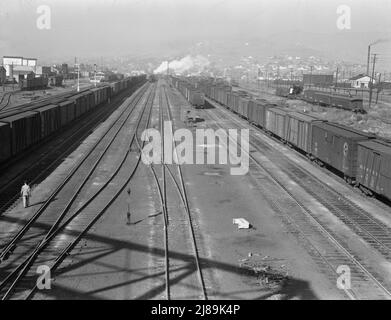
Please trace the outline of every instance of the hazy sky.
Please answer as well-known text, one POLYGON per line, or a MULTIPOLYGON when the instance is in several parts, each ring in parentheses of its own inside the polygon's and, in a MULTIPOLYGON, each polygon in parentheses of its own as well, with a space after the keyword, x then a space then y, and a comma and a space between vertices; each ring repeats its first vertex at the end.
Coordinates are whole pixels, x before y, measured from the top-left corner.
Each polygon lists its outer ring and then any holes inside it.
POLYGON ((295 30, 317 33, 366 32, 391 33, 391 0, 218 0, 45 0, 0 0, 0 55, 19 55, 45 57, 55 56, 124 54, 131 53, 135 54, 144 53, 159 55, 159 49, 164 51, 167 46, 171 47, 185 43, 217 39, 244 39, 254 37, 266 37, 273 34, 295 30), (336 25, 338 5, 347 5, 351 7, 351 30, 340 31, 336 25), (36 11, 40 5, 48 5, 51 10, 51 30, 39 30, 35 24, 39 15, 36 11))

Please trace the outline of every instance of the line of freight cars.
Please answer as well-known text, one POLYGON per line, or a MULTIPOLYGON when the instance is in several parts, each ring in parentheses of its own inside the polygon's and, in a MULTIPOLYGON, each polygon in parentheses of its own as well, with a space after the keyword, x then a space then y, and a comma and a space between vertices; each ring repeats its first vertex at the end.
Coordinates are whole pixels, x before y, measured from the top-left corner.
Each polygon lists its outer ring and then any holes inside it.
POLYGON ((98 106, 106 102, 126 89, 130 89, 145 81, 145 76, 139 76, 121 80, 117 82, 84 91, 81 93, 74 95, 54 104, 49 104, 30 111, 23 112, 7 117, 0 119, 0 163, 4 162, 19 154, 28 148, 46 138, 50 135, 67 125, 87 112, 91 111, 98 106))
POLYGON ((204 108, 205 104, 205 97, 202 88, 200 88, 187 81, 185 81, 175 77, 171 77, 170 79, 173 86, 179 90, 182 94, 190 103, 192 105, 196 108, 204 108))
POLYGON ((334 94, 326 92, 309 89, 305 90, 303 94, 301 94, 303 88, 299 86, 292 86, 290 87, 277 87, 275 93, 277 96, 293 98, 300 98, 310 103, 328 107, 334 107, 338 108, 352 111, 356 113, 366 113, 363 106, 363 99, 358 97, 351 97, 343 95, 334 94))
POLYGON ((365 193, 369 195, 376 194, 391 201, 391 143, 372 134, 359 131, 349 127, 319 119, 305 114, 291 111, 281 108, 262 99, 254 99, 250 96, 242 92, 234 92, 231 87, 226 85, 216 86, 200 86, 206 88, 205 95, 215 101, 292 147, 308 156, 312 160, 325 165, 330 169, 337 172, 343 176, 347 182, 358 187, 365 193))

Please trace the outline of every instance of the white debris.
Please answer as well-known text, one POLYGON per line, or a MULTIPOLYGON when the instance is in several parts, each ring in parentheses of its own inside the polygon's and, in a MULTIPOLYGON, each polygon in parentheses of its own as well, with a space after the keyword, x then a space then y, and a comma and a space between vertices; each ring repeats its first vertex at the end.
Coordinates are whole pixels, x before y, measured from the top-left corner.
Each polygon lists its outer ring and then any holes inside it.
POLYGON ((237 224, 238 225, 238 229, 248 229, 250 228, 250 224, 246 219, 242 218, 234 218, 233 220, 233 224, 237 224))

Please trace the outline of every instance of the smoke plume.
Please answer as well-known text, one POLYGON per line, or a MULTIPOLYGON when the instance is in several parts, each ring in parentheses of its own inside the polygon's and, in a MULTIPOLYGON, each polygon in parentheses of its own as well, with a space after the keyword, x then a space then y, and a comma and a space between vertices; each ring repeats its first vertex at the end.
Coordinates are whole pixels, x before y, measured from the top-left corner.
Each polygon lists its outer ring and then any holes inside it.
POLYGON ((166 73, 168 66, 170 73, 172 72, 176 74, 182 74, 185 72, 191 72, 198 73, 202 71, 206 67, 210 64, 209 60, 205 57, 200 55, 194 56, 188 55, 179 60, 174 60, 169 62, 164 60, 154 71, 154 73, 166 73))
POLYGON ((375 44, 383 43, 387 42, 391 40, 390 38, 386 39, 379 39, 371 43, 370 46, 377 45, 375 44))

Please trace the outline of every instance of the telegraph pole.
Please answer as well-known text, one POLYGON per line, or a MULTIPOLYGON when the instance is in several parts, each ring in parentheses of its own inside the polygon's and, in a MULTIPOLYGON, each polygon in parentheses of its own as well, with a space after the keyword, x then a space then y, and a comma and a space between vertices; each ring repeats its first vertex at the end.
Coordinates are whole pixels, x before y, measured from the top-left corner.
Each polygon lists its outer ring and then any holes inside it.
POLYGON ((376 105, 378 102, 379 93, 381 90, 381 88, 380 84, 381 80, 381 74, 379 74, 378 83, 377 93, 376 98, 376 105))
POLYGON ((371 108, 372 96, 373 87, 373 83, 375 68, 376 58, 377 54, 374 54, 373 62, 372 77, 371 75, 370 86, 369 103, 369 109, 371 108))
POLYGON ((97 66, 98 65, 94 64, 94 86, 96 87, 97 86, 96 77, 97 70, 97 66))
POLYGON ((311 90, 312 84, 312 78, 313 66, 310 66, 310 84, 309 85, 311 90))

